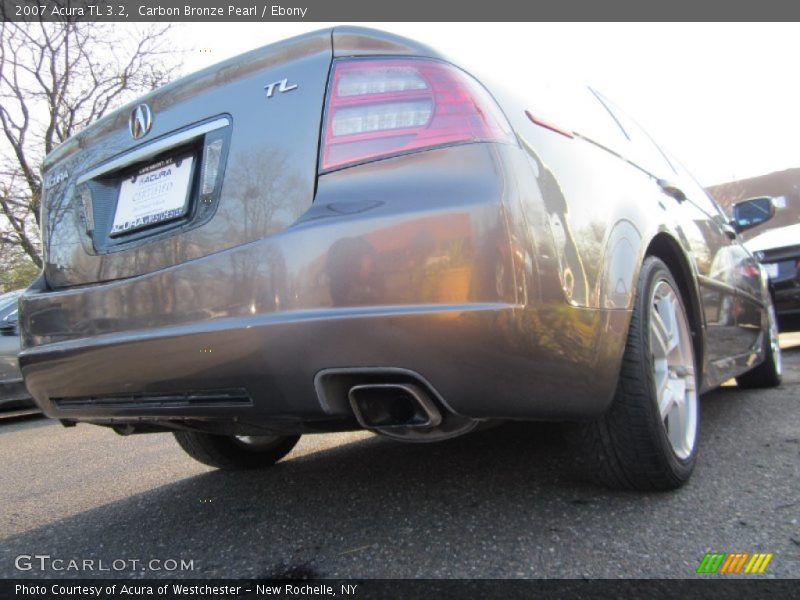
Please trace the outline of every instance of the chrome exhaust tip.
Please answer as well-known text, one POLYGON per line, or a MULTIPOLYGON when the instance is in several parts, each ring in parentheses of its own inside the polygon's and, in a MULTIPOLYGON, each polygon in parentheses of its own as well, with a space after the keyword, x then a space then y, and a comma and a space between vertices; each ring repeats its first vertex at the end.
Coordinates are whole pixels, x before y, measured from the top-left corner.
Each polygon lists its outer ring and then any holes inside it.
POLYGON ((394 428, 412 429, 421 429, 437 427, 442 423, 442 415, 434 402, 422 388, 412 383, 357 384, 349 390, 348 397, 350 405, 357 420, 366 429, 381 431, 394 428))

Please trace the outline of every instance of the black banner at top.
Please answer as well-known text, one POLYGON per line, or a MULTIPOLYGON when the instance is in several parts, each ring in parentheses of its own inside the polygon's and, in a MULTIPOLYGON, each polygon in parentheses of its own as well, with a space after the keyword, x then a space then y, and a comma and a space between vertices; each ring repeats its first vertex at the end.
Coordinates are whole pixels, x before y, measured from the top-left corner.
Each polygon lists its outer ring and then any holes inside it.
POLYGON ((123 22, 286 22, 290 21, 327 22, 395 22, 410 21, 435 22, 572 21, 791 21, 800 19, 800 3, 783 0, 762 0, 758 2, 732 2, 725 0, 468 0, 404 0, 397 2, 380 2, 373 0, 1 0, 3 21, 50 21, 69 20, 123 22))

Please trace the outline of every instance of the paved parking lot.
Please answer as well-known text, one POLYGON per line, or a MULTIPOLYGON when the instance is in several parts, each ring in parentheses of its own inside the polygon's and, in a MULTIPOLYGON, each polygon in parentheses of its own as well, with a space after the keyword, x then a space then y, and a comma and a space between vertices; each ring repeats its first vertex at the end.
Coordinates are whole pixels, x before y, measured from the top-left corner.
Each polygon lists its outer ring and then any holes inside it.
MULTIPOLYGON (((167 434, 120 437, 105 429, 83 425, 69 430, 41 418, 0 421, 0 577, 42 576, 35 561, 31 571, 18 572, 14 564, 19 555, 49 555, 51 560, 93 560, 94 572, 46 570, 50 576, 105 576, 127 561, 117 576, 258 577, 304 576, 325 577, 691 577, 705 552, 775 552, 765 577, 800 577, 800 345, 785 350, 785 384, 779 389, 758 392, 726 387, 703 398, 700 459, 693 480, 678 492, 653 494, 611 492, 576 481, 570 470, 570 454, 555 425, 511 424, 435 445, 405 445, 364 433, 309 436, 276 468, 262 473, 222 473, 204 467, 187 458, 167 434), (182 559, 193 563, 190 571, 167 572, 164 567, 182 559), (141 570, 152 559, 159 560, 160 571, 141 570)), ((786 344, 800 344, 800 336, 791 336, 786 344)))

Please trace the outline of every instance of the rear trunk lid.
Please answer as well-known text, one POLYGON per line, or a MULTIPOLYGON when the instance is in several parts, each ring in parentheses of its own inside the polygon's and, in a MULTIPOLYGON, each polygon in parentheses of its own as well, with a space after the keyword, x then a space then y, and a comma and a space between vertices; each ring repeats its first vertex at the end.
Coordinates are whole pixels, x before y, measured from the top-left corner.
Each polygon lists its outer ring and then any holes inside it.
POLYGON ((42 229, 45 252, 45 276, 50 287, 61 288, 142 275, 275 234, 293 223, 312 204, 316 179, 319 133, 327 80, 332 58, 331 30, 323 30, 271 45, 219 64, 169 84, 104 117, 57 148, 45 160, 42 229))

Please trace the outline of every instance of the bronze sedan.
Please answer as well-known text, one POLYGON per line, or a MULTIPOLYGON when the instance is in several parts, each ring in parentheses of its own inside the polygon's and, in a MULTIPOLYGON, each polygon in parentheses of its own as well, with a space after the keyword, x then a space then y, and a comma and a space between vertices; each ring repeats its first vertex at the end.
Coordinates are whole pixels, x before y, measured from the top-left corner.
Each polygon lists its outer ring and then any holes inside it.
POLYGON ((608 485, 639 489, 673 489, 689 479, 697 457, 698 396, 732 377, 749 386, 772 386, 780 382, 780 351, 765 276, 720 210, 688 173, 615 105, 589 87, 562 94, 550 86, 520 97, 491 89, 431 49, 407 39, 368 29, 343 27, 316 32, 256 50, 169 84, 91 125, 48 155, 44 169, 44 273, 20 301, 25 383, 45 413, 67 425, 85 422, 108 426, 123 434, 170 431, 193 458, 218 467, 264 467, 287 455, 301 434, 364 428, 410 443, 442 440, 498 420, 569 420, 591 470, 608 485))

